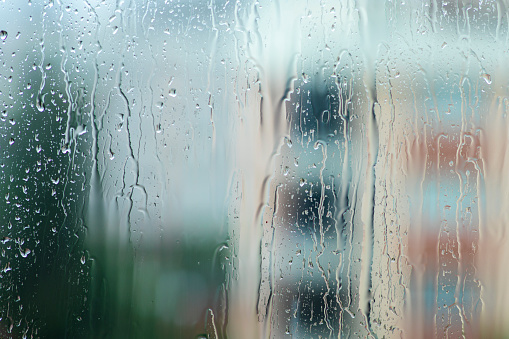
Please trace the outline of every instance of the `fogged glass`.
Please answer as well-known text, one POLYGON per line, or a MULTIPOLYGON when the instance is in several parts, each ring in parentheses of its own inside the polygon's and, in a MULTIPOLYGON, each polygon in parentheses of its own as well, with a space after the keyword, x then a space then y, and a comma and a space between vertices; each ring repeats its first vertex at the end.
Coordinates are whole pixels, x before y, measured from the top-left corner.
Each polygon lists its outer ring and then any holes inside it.
POLYGON ((509 174, 508 150, 509 4, 506 0, 345 0, 341 1, 267 0, 40 0, 3 0, 0 4, 0 338, 19 338, 501 338, 509 335, 509 295, 507 291, 509 174))

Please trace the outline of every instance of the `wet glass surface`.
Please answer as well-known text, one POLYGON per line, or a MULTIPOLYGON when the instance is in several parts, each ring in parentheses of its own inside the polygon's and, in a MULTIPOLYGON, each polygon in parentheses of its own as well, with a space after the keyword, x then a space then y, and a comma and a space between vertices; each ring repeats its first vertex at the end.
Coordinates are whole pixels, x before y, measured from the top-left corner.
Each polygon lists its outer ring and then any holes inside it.
POLYGON ((459 338, 504 337, 509 335, 509 298, 506 281, 509 168, 508 158, 509 60, 509 3, 505 0, 354 1, 226 0, 46 0, 0 1, 0 211, 0 338, 459 338))

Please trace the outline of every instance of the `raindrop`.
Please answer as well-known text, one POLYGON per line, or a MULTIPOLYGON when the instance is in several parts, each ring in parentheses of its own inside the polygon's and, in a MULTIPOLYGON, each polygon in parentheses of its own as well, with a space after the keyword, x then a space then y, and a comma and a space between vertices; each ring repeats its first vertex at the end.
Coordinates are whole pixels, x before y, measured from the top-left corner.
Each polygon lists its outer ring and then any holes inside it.
POLYGON ((308 83, 310 81, 309 77, 306 73, 302 73, 303 82, 306 83, 308 83))
POLYGON ((491 79, 491 75, 486 73, 483 73, 482 76, 485 81, 487 84, 491 84, 492 83, 491 79))
POLYGON ((176 97, 176 90, 175 88, 171 88, 169 91, 169 96, 174 97, 176 97))
POLYGON ((76 129, 77 136, 78 135, 80 136, 86 133, 87 131, 86 126, 84 125, 78 125, 76 129))
POLYGON ((43 101, 43 97, 42 95, 38 95, 36 101, 36 106, 39 112, 43 112, 45 110, 45 106, 43 101))
POLYGON ((23 251, 24 250, 20 250, 20 253, 23 258, 26 258, 31 252, 31 250, 27 248, 23 251))
POLYGON ((287 137, 284 138, 286 145, 289 147, 287 148, 291 148, 293 145, 291 139, 287 137))
POLYGON ((61 146, 61 151, 63 154, 70 153, 70 148, 69 143, 66 143, 61 146))
POLYGON ((7 31, 3 30, 1 30, 0 33, 0 39, 4 41, 6 40, 8 35, 7 31))

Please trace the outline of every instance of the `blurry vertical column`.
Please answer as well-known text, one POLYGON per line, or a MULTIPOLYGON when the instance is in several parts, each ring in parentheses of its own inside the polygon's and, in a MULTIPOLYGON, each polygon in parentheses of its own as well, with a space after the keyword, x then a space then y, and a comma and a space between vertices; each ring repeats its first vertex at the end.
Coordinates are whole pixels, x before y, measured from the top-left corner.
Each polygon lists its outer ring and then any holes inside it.
POLYGON ((88 284, 90 280, 88 255, 84 251, 84 238, 83 207, 86 195, 87 171, 90 165, 88 158, 92 139, 90 132, 90 107, 92 79, 86 75, 93 70, 95 44, 88 32, 88 26, 94 20, 84 3, 70 5, 52 1, 30 2, 3 1, 0 5, 0 86, 1 136, 0 140, 1 178, 1 229, 0 336, 4 338, 39 337, 79 337, 87 332, 88 284))
POLYGON ((264 231, 271 230, 270 218, 264 218, 269 200, 270 184, 274 174, 275 157, 289 131, 285 105, 292 87, 292 82, 296 76, 296 61, 299 50, 299 19, 301 3, 288 3, 284 1, 255 1, 236 4, 237 56, 238 67, 236 92, 238 103, 237 107, 239 116, 236 122, 237 176, 239 188, 239 222, 231 230, 232 243, 234 244, 235 264, 230 286, 228 317, 228 335, 234 338, 249 338, 270 337, 270 297, 260 295, 261 285, 270 282, 261 280, 262 259, 267 259, 267 248, 262 245, 264 231))
POLYGON ((406 197, 403 165, 404 161, 402 145, 405 140, 404 132, 408 118, 407 114, 398 114, 396 108, 399 104, 399 93, 402 89, 393 83, 394 78, 399 76, 394 69, 398 52, 396 43, 401 27, 391 23, 398 22, 406 13, 405 8, 397 8, 392 12, 391 2, 365 0, 358 2, 360 45, 362 51, 363 69, 363 82, 365 89, 364 106, 360 107, 359 114, 364 126, 361 131, 364 140, 366 157, 363 169, 365 178, 358 183, 363 185, 361 205, 357 208, 361 215, 358 225, 362 227, 362 248, 359 284, 359 314, 363 316, 367 333, 379 337, 405 336, 405 296, 409 293, 408 288, 410 270, 405 259, 409 218, 408 204, 406 197))
POLYGON ((132 254, 129 243, 132 201, 136 196, 137 180, 139 175, 138 162, 138 150, 133 150, 133 141, 138 135, 134 127, 138 112, 138 107, 132 105, 133 95, 139 94, 130 92, 131 81, 125 55, 128 51, 128 46, 134 43, 135 28, 133 9, 122 3, 87 1, 87 11, 92 17, 89 34, 94 39, 95 49, 92 58, 94 66, 88 75, 94 80, 91 89, 93 95, 90 101, 91 111, 90 133, 92 138, 90 157, 91 165, 89 176, 90 192, 84 213, 87 228, 86 243, 92 260, 89 313, 88 322, 90 333, 95 336, 122 337, 132 330, 132 325, 126 327, 125 322, 133 323, 131 302, 132 284, 132 254))
POLYGON ((508 233, 509 221, 508 206, 509 202, 508 195, 509 123, 508 119, 509 97, 507 42, 509 38, 509 1, 503 0, 493 5, 485 5, 482 12, 489 13, 489 24, 484 27, 484 31, 490 33, 488 38, 480 32, 474 36, 478 46, 474 51, 478 60, 476 70, 481 76, 478 81, 478 124, 475 137, 468 135, 467 161, 476 167, 478 211, 475 215, 479 217, 478 254, 476 265, 476 277, 480 278, 482 308, 481 315, 481 329, 486 336, 497 337, 509 336, 509 294, 506 284, 508 278, 507 265, 509 258, 509 240, 508 233))
MULTIPOLYGON (((457 336, 476 337, 480 335, 501 335, 502 331, 481 327, 480 314, 501 311, 494 304, 488 305, 484 298, 499 293, 493 288, 494 276, 486 273, 484 261, 489 259, 482 250, 483 218, 486 207, 482 205, 488 198, 483 191, 487 179, 481 156, 487 144, 501 137, 494 134, 483 140, 481 136, 486 121, 491 121, 492 75, 498 62, 493 51, 502 50, 495 37, 497 29, 497 5, 492 2, 462 1, 455 2, 433 1, 420 3, 394 4, 389 7, 393 19, 391 27, 406 27, 391 37, 392 51, 388 70, 389 80, 394 90, 387 93, 396 115, 407 116, 402 125, 401 138, 403 171, 406 176, 403 182, 408 199, 409 218, 408 235, 408 250, 404 259, 411 269, 405 302, 407 322, 405 328, 407 335, 421 338, 457 336)), ((497 322, 494 317, 489 320, 492 325, 497 322)))
MULTIPOLYGON (((228 263, 228 225, 226 204, 232 169, 231 132, 235 114, 228 100, 235 79, 231 77, 233 53, 232 22, 233 4, 221 1, 133 1, 94 5, 99 25, 97 37, 100 48, 97 54, 95 110, 97 140, 95 162, 92 175, 89 211, 91 248, 99 248, 97 262, 106 271, 95 278, 104 280, 109 297, 96 288, 96 300, 113 302, 97 314, 104 319, 94 326, 97 332, 125 338, 127 332, 136 337, 192 337, 205 333, 213 337, 224 337, 226 288, 223 275, 228 263), (105 324, 106 319, 112 319, 113 323, 105 324)), ((98 280, 96 287, 104 283, 98 280)))
MULTIPOLYGON (((291 131, 275 160, 276 168, 267 168, 265 175, 272 175, 269 192, 258 205, 268 204, 254 226, 262 224, 264 228, 261 247, 258 251, 259 232, 254 234, 249 253, 246 249, 249 243, 240 241, 239 261, 260 255, 259 262, 252 260, 251 266, 243 264, 254 273, 259 264, 262 268, 257 313, 264 331, 257 334, 263 337, 306 336, 390 335, 403 332, 404 300, 409 269, 404 260, 408 216, 400 167, 403 160, 395 156, 403 139, 402 131, 406 117, 396 118, 385 83, 387 74, 384 27, 386 21, 385 4, 344 2, 340 5, 326 2, 284 7, 285 16, 279 25, 258 25, 263 37, 264 27, 271 27, 273 36, 284 36, 286 40, 296 39, 298 44, 296 70, 297 75, 285 105, 291 131), (299 22, 299 34, 289 34, 283 27, 291 27, 295 20, 299 22)), ((272 60, 260 59, 261 66, 284 61, 280 58, 293 51, 289 47, 284 53, 273 47, 272 60)), ((260 23, 265 21, 266 7, 258 12, 260 23)), ((256 316, 252 298, 250 319, 256 316)), ((250 291, 257 291, 253 281, 250 291)), ((265 100, 262 80, 261 96, 265 100)))

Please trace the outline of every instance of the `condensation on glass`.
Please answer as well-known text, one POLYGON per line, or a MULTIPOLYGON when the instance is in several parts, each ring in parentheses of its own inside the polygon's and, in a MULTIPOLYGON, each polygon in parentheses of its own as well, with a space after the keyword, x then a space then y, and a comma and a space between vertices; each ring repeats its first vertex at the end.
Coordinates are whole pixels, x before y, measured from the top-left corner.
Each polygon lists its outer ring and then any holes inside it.
POLYGON ((509 171, 508 156, 509 3, 505 0, 347 0, 343 1, 237 0, 43 0, 5 0, 0 3, 0 325, 1 338, 421 338, 500 337, 509 336, 509 295, 506 284, 509 171))

